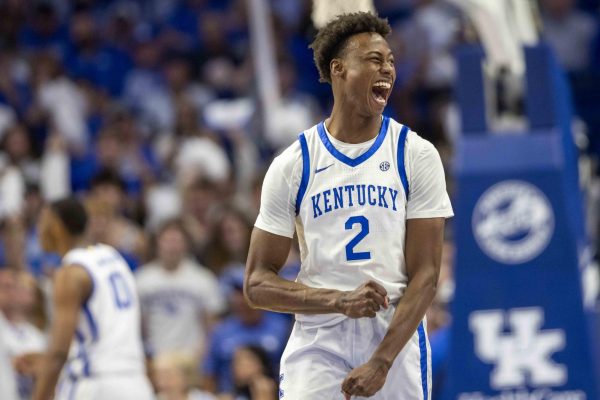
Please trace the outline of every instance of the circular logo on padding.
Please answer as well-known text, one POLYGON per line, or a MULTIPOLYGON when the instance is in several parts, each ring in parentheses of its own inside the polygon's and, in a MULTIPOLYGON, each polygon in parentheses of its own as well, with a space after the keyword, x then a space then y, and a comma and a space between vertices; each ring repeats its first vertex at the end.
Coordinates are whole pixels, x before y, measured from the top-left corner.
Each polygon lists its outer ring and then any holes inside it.
POLYGON ((474 236, 479 246, 486 255, 499 262, 507 264, 520 264, 531 260, 539 255, 547 246, 551 239, 554 229, 554 214, 550 203, 544 193, 535 186, 527 182, 515 180, 508 180, 496 184, 483 193, 477 202, 473 211, 472 226, 474 236))

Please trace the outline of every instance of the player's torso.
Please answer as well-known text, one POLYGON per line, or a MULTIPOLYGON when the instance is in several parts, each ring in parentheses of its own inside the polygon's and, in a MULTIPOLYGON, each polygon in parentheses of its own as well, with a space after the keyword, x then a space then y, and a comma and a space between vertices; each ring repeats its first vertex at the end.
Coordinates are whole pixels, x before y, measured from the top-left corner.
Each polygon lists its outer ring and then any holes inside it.
POLYGON ((77 249, 67 254, 64 259, 65 264, 82 265, 93 279, 93 290, 91 296, 81 310, 79 320, 70 354, 66 373, 74 377, 108 373, 131 372, 143 372, 144 368, 140 326, 140 316, 139 303, 133 276, 127 264, 114 248, 104 245, 95 245, 82 249, 77 249))
POLYGON ((397 300, 401 295, 406 283, 403 252, 404 246, 406 211, 406 197, 399 173, 397 152, 400 131, 402 126, 388 119, 384 119, 382 129, 387 125, 387 131, 381 132, 368 149, 353 160, 343 156, 344 148, 338 148, 329 140, 323 128, 314 128, 304 133, 310 161, 310 175, 296 221, 302 256, 302 267, 298 280, 312 287, 335 288, 343 290, 352 290, 368 280, 373 279, 385 285, 392 301, 397 300))

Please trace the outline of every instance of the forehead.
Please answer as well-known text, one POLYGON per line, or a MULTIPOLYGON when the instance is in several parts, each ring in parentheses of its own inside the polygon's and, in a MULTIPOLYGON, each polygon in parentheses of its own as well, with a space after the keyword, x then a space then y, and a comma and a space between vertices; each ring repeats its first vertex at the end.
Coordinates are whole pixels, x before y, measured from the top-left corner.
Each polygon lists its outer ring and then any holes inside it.
POLYGON ((365 54, 372 51, 378 51, 385 55, 392 54, 388 43, 384 37, 377 33, 371 32, 364 32, 352 36, 348 38, 344 51, 348 55, 352 54, 356 55, 365 54))

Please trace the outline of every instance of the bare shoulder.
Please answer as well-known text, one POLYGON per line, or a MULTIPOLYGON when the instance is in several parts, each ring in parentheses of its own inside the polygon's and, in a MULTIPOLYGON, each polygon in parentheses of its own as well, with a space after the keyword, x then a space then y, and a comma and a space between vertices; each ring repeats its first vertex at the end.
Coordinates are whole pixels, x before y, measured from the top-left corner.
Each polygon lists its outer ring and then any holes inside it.
POLYGON ((55 272, 54 279, 54 286, 57 297, 65 297, 82 300, 87 298, 91 294, 93 287, 93 280, 83 266, 75 264, 68 264, 61 267, 55 272))

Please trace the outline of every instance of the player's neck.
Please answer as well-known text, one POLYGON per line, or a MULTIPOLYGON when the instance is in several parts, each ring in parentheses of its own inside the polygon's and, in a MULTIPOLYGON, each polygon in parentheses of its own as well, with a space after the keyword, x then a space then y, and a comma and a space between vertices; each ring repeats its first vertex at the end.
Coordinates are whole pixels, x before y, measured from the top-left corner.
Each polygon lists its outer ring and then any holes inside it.
POLYGON ((349 143, 353 144, 366 142, 376 137, 380 129, 381 123, 381 115, 377 115, 365 117, 356 112, 352 108, 339 106, 334 105, 331 115, 325 122, 326 127, 329 133, 336 139, 345 143, 349 143))
POLYGON ((75 248, 84 247, 88 244, 86 239, 82 237, 65 237, 58 245, 57 251, 62 257, 70 251, 75 248))

